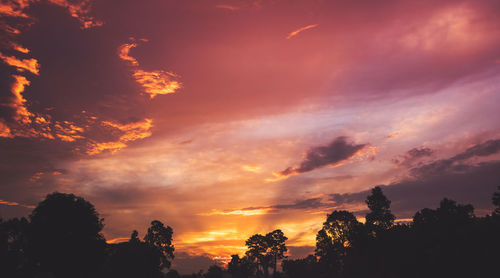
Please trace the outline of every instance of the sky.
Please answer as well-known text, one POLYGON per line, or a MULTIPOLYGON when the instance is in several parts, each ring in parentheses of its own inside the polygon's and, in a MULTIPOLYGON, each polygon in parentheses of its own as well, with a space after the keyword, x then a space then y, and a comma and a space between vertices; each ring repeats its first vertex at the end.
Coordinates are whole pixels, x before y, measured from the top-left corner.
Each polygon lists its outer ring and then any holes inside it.
POLYGON ((288 238, 289 257, 300 258, 314 251, 315 235, 330 212, 336 209, 352 210, 361 222, 367 210, 364 200, 373 186, 381 186, 398 221, 408 221, 419 208, 436 208, 443 197, 474 205, 476 215, 482 216, 492 211, 491 197, 500 181, 500 3, 496 0, 452 1, 381 1, 215 0, 211 1, 151 0, 144 1, 62 0, 5 0, 0 3, 0 218, 25 217, 48 194, 56 191, 77 194, 94 204, 106 224, 103 233, 109 243, 126 241, 134 229, 143 237, 151 221, 157 219, 173 228, 176 252, 173 267, 186 274, 226 260, 233 254, 245 254, 245 241, 250 235, 281 229, 288 238))

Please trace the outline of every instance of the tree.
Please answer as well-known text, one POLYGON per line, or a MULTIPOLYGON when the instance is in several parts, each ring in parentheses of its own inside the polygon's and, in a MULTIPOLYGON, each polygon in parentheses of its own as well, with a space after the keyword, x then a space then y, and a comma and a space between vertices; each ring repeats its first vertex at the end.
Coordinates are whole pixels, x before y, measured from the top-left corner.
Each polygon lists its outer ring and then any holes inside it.
POLYGON ((151 278, 159 278, 163 276, 162 269, 162 253, 157 247, 140 240, 138 236, 138 232, 134 230, 132 233, 129 241, 116 244, 109 245, 109 249, 107 271, 105 277, 134 278, 138 277, 151 278))
POLYGON ((274 259, 273 264, 273 276, 276 276, 277 262, 277 261, 282 259, 285 258, 285 253, 287 252, 287 248, 284 242, 288 239, 280 229, 278 229, 266 234, 267 241, 268 239, 269 249, 269 255, 274 259))
POLYGON ((495 213, 500 214, 500 187, 499 185, 498 188, 499 191, 494 193, 493 197, 492 198, 493 204, 496 206, 495 213))
POLYGON ((234 278, 247 278, 255 273, 256 268, 256 264, 254 260, 247 256, 245 256, 241 258, 240 259, 238 255, 231 255, 232 259, 231 260, 228 264, 228 271, 232 276, 234 278))
POLYGON ((148 230, 146 235, 143 240, 148 244, 155 247, 160 251, 161 255, 161 268, 170 268, 171 262, 174 258, 174 254, 173 253, 175 249, 172 243, 172 239, 173 231, 170 226, 165 227, 163 223, 157 220, 151 221, 151 226, 148 230))
POLYGON ((265 277, 268 277, 269 271, 269 267, 273 267, 274 271, 274 275, 276 275, 276 267, 277 261, 285 257, 284 254, 287 250, 285 243, 287 239, 284 235, 282 231, 278 229, 269 233, 264 236, 259 234, 256 234, 250 237, 246 242, 246 244, 249 250, 246 253, 248 257, 256 259, 261 267, 265 277))
POLYGON ((362 224, 358 222, 355 216, 351 213, 347 211, 335 211, 327 216, 327 220, 323 224, 323 228, 318 233, 316 239, 316 254, 319 258, 322 265, 330 272, 342 270, 343 262, 348 250, 356 244, 361 232, 362 224))
POLYGON ((29 221, 23 217, 21 218, 15 218, 4 221, 0 218, 0 269, 2 270, 2 274, 6 277, 25 277, 34 276, 32 272, 34 265, 29 259, 26 254, 27 248, 27 240, 26 236, 29 226, 29 221))
POLYGON ((171 269, 165 276, 165 278, 181 278, 180 274, 178 273, 179 272, 173 269, 171 269))
POLYGON ((366 225, 369 230, 376 232, 376 231, 385 230, 389 229, 393 224, 396 217, 391 213, 390 208, 391 201, 387 199, 383 193, 381 188, 377 186, 372 189, 371 194, 366 198, 366 203, 371 211, 366 215, 366 225))
POLYGON ((299 278, 314 277, 318 277, 320 273, 317 273, 317 259, 314 255, 310 255, 303 259, 289 260, 284 260, 282 266, 283 266, 283 270, 289 278, 299 278))
POLYGON ((245 243, 248 248, 246 255, 251 258, 253 258, 258 262, 258 266, 261 266, 265 277, 268 277, 268 269, 270 262, 270 257, 267 252, 268 250, 268 242, 265 236, 259 234, 255 234, 248 239, 245 243))
POLYGON ((203 276, 206 278, 223 278, 223 270, 220 266, 216 265, 213 265, 209 267, 207 273, 203 276))
POLYGON ((103 223, 93 205, 89 202, 72 194, 56 193, 48 194, 45 200, 39 203, 30 216, 31 221, 29 235, 29 241, 31 254, 34 260, 44 270, 53 273, 55 277, 88 277, 97 271, 104 259, 105 239, 100 233, 103 227, 103 223))

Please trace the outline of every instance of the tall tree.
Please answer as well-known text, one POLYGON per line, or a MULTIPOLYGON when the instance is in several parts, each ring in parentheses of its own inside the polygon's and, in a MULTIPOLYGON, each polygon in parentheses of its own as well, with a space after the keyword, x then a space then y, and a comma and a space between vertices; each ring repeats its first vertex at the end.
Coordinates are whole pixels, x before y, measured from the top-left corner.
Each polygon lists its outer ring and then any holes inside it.
POLYGON ((169 226, 165 227, 163 223, 157 220, 151 221, 151 225, 147 232, 143 240, 148 244, 155 247, 160 251, 161 255, 161 268, 170 268, 171 262, 175 258, 173 253, 175 249, 172 243, 173 229, 169 226))
POLYGON ((367 197, 366 202, 370 211, 366 216, 366 225, 369 230, 373 231, 382 230, 386 230, 392 226, 396 217, 391 213, 390 208, 391 201, 387 199, 383 193, 381 188, 377 186, 372 189, 371 194, 367 197))
POLYGON ((89 202, 72 194, 56 193, 47 195, 46 199, 39 203, 30 216, 31 224, 29 235, 30 250, 34 260, 44 270, 52 273, 56 277, 89 277, 97 270, 104 259, 105 239, 100 233, 103 227, 103 223, 93 205, 89 202))
POLYGON ((280 229, 278 229, 266 234, 266 237, 268 241, 269 247, 269 252, 268 250, 269 255, 273 258, 273 276, 276 276, 277 270, 277 261, 282 259, 285 258, 285 253, 287 252, 287 248, 284 242, 288 239, 280 229))
POLYGON ((362 225, 353 214, 347 211, 335 211, 327 216, 327 220, 323 224, 323 228, 317 233, 316 254, 319 258, 322 265, 327 268, 330 272, 342 270, 343 261, 346 256, 349 249, 356 244, 361 232, 362 225))
POLYGON ((265 277, 268 277, 268 270, 271 258, 268 253, 268 242, 266 237, 260 234, 255 234, 248 239, 245 243, 248 248, 246 255, 251 258, 253 258, 258 262, 258 266, 261 267, 265 277))
POLYGON ((500 186, 498 186, 498 191, 493 194, 492 200, 494 205, 496 206, 495 213, 500 214, 500 186))

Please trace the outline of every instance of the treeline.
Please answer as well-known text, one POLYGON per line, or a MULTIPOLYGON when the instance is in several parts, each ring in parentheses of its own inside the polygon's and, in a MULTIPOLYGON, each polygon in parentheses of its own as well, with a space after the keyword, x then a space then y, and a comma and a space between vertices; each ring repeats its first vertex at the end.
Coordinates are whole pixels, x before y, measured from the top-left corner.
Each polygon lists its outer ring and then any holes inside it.
MULTIPOLYGON (((365 201, 369 209, 365 223, 360 223, 350 211, 337 210, 328 215, 321 230, 316 234, 316 249, 314 255, 295 260, 287 259, 286 237, 281 230, 275 230, 264 235, 258 234, 251 236, 245 243, 248 248, 244 256, 233 255, 226 268, 215 265, 211 266, 205 274, 201 272, 183 277, 204 278, 230 278, 271 277, 304 278, 315 277, 322 278, 379 277, 383 278, 416 277, 500 277, 500 191, 493 194, 493 203, 496 207, 495 211, 484 217, 476 217, 472 205, 461 205, 449 199, 443 199, 437 209, 424 208, 415 214, 411 223, 395 223, 395 217, 390 210, 390 202, 379 187, 375 187, 365 201)), ((133 231, 129 240, 123 243, 107 244, 102 234, 103 222, 93 205, 82 198, 72 194, 54 193, 48 195, 33 211, 28 218, 16 218, 5 221, 0 219, 0 277, 15 278, 33 277, 38 278, 94 277, 147 278, 181 278, 177 271, 170 268, 174 255, 174 247, 172 243, 173 229, 159 221, 153 221, 141 240, 137 231, 133 231)))
MULTIPOLYGON (((415 214, 411 223, 395 223, 395 217, 390 210, 391 201, 385 197, 380 187, 374 187, 366 200, 369 211, 366 215, 366 223, 360 223, 350 211, 337 210, 328 215, 321 230, 317 232, 315 253, 305 258, 296 260, 286 259, 282 261, 282 273, 275 273, 273 277, 302 278, 316 277, 321 278, 358 278, 373 277, 377 278, 478 277, 500 277, 500 192, 494 193, 492 200, 497 209, 486 217, 475 217, 473 205, 461 205, 452 200, 444 198, 437 209, 424 208, 415 214)), ((276 267, 276 258, 283 258, 283 252, 276 255, 272 247, 278 243, 266 235, 257 247, 250 238, 246 243, 249 249, 243 259, 234 254, 227 270, 235 278, 268 277, 267 267, 276 267)), ((280 250, 287 250, 283 242, 280 250)))

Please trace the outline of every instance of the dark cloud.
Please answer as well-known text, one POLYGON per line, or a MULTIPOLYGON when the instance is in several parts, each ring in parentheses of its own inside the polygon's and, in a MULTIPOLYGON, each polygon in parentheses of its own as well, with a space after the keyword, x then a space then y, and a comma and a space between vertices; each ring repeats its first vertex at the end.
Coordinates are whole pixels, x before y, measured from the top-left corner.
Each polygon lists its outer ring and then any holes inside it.
POLYGON ((438 175, 446 171, 454 171, 459 172, 467 170, 468 165, 464 164, 456 164, 460 162, 476 156, 483 157, 498 153, 500 150, 500 138, 495 140, 489 140, 483 143, 481 143, 469 148, 463 152, 456 155, 448 159, 444 159, 435 161, 431 163, 418 167, 411 169, 412 176, 418 177, 434 175, 438 175))
POLYGON ((322 146, 311 148, 306 154, 305 158, 298 167, 290 167, 278 173, 279 175, 286 176, 293 174, 308 172, 321 167, 338 163, 351 157, 358 151, 365 147, 368 144, 355 144, 347 141, 347 137, 342 136, 338 137, 326 146, 322 146))
MULTIPOLYGON (((490 162, 484 162, 477 165, 467 165, 460 171, 445 171, 435 175, 411 180, 409 179, 387 185, 380 185, 385 194, 392 202, 391 209, 397 216, 403 218, 412 217, 415 212, 425 207, 436 207, 441 199, 446 198, 454 199, 461 203, 471 204, 475 206, 479 214, 484 213, 492 208, 491 197, 497 185, 500 184, 500 161, 492 161, 490 162)), ((345 204, 365 203, 366 197, 370 194, 370 190, 356 192, 358 193, 334 194, 329 195, 334 203, 336 207, 345 204)), ((364 210, 357 213, 360 214, 364 213, 364 210)))
POLYGON ((420 147, 418 148, 414 148, 408 151, 405 155, 401 155, 397 157, 392 160, 396 165, 407 166, 407 167, 413 165, 413 163, 417 161, 422 158, 431 156, 434 152, 435 151, 431 149, 426 147, 420 147))
MULTIPOLYGON (((476 156, 486 156, 498 152, 498 140, 491 140, 473 147, 449 159, 439 160, 414 169, 412 173, 419 173, 411 178, 387 185, 381 185, 385 195, 392 201, 392 210, 398 217, 411 217, 416 211, 426 207, 436 207, 440 200, 445 197, 456 200, 461 203, 471 203, 483 213, 491 209, 491 196, 500 181, 500 161, 481 162, 477 164, 455 163, 476 156)), ((347 204, 362 203, 370 193, 370 189, 362 192, 342 194, 331 194, 330 197, 336 206, 347 204)))
POLYGON ((316 209, 331 206, 331 202, 330 204, 322 202, 322 198, 308 198, 310 199, 297 200, 293 203, 289 204, 278 204, 269 206, 255 207, 248 207, 240 209, 240 210, 247 211, 251 210, 268 209, 275 210, 275 211, 279 210, 300 209, 298 210, 316 209))

